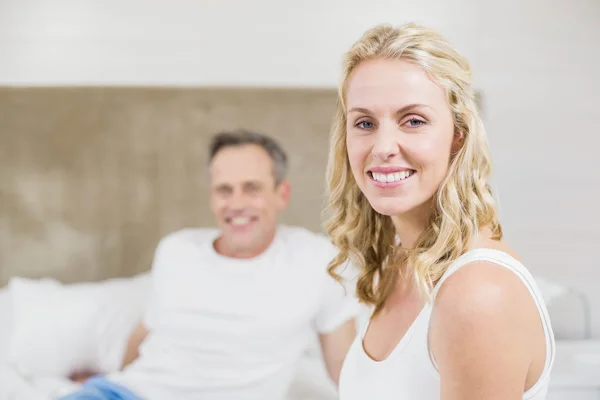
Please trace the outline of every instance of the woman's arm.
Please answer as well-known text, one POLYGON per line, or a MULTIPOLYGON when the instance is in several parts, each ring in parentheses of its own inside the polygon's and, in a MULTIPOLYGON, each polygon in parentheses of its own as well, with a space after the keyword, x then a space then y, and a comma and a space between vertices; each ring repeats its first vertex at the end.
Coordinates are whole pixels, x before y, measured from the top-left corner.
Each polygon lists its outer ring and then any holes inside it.
POLYGON ((441 400, 521 400, 526 387, 527 376, 540 340, 544 342, 543 327, 540 336, 541 321, 535 302, 522 281, 512 272, 496 264, 485 262, 475 262, 464 266, 444 282, 437 296, 431 322, 429 342, 431 351, 439 369, 441 381, 441 400))

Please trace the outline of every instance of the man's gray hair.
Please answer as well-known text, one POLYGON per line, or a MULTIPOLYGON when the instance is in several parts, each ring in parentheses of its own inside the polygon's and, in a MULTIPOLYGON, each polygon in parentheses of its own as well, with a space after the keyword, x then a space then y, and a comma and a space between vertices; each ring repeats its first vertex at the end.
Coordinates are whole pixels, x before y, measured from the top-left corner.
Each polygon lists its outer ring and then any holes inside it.
POLYGON ((264 149, 272 159, 274 171, 275 184, 278 185, 285 179, 288 171, 288 158, 286 153, 276 140, 266 135, 254 131, 244 130, 238 130, 234 131, 226 131, 215 134, 211 140, 209 154, 209 162, 211 162, 217 153, 221 150, 228 147, 236 147, 246 145, 257 145, 264 149))

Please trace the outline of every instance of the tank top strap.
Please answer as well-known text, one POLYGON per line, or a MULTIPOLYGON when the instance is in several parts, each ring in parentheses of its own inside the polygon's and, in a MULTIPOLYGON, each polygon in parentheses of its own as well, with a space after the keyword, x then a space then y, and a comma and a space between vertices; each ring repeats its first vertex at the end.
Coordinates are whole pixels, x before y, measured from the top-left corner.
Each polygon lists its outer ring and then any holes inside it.
POLYGON ((534 283, 534 278, 523 264, 507 253, 499 250, 486 248, 476 248, 468 251, 454 261, 448 268, 434 287, 431 298, 434 301, 443 283, 451 276, 464 266, 472 262, 479 261, 488 261, 506 268, 515 273, 524 283, 537 303, 543 299, 540 291, 534 283))

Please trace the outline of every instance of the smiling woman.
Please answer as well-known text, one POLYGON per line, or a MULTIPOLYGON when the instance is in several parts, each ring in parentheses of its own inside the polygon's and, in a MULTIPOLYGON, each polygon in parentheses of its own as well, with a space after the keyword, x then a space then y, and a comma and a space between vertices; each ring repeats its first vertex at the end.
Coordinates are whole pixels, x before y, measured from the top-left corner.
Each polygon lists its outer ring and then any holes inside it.
POLYGON ((370 60, 360 64, 352 73, 347 86, 346 102, 349 109, 346 123, 348 156, 352 170, 361 169, 366 172, 355 176, 358 186, 379 213, 394 215, 423 206, 431 199, 443 180, 447 170, 452 146, 459 146, 462 136, 453 134, 453 118, 447 103, 445 92, 438 87, 419 66, 404 60, 370 60), (401 155, 394 160, 398 142, 402 143, 401 155), (396 181, 396 175, 405 179, 396 181), (411 94, 401 96, 397 93, 411 94))
POLYGON ((340 254, 330 263, 329 272, 338 279, 337 269, 349 259, 361 268, 356 294, 374 311, 364 331, 357 338, 346 357, 340 380, 340 399, 355 400, 371 397, 381 400, 401 398, 425 400, 489 400, 544 399, 554 358, 554 337, 543 298, 532 277, 503 238, 495 202, 488 181, 491 165, 486 135, 471 82, 470 64, 436 31, 410 24, 400 27, 378 26, 370 30, 347 52, 331 139, 328 173, 330 216, 326 227, 340 254))

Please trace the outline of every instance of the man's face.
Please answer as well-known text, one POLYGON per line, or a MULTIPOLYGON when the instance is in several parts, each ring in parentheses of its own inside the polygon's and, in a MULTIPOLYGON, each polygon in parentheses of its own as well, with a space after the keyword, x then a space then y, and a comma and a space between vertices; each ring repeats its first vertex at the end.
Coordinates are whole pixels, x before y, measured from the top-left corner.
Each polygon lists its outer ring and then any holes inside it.
POLYGON ((246 145, 226 147, 219 151, 213 158, 210 169, 211 185, 211 206, 218 225, 222 229, 221 250, 233 257, 253 257, 259 254, 269 246, 276 230, 278 214, 287 206, 289 198, 289 183, 285 181, 276 186, 274 174, 273 162, 268 153, 259 145, 246 145))

